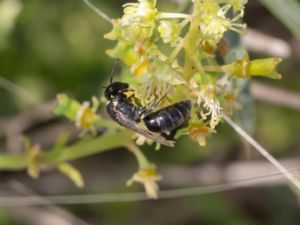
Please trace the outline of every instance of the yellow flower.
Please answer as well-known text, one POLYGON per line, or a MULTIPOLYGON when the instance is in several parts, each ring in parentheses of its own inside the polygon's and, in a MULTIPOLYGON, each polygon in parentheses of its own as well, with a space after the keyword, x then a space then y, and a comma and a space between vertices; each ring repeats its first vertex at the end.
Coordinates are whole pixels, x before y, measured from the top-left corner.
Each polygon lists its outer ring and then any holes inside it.
POLYGON ((88 102, 84 102, 81 106, 79 110, 77 111, 76 120, 76 126, 79 128, 85 128, 83 129, 91 128, 93 125, 94 127, 95 122, 98 118, 98 116, 95 111, 90 107, 90 103, 88 102))
POLYGON ((92 97, 92 107, 90 107, 90 103, 88 102, 84 102, 81 104, 77 101, 71 98, 64 94, 58 94, 57 97, 58 103, 53 112, 57 115, 64 116, 68 118, 70 120, 75 122, 78 128, 89 129, 93 130, 95 124, 99 117, 96 113, 98 109, 99 105, 99 101, 96 97, 92 97))
POLYGON ((142 25, 146 25, 145 21, 146 22, 152 22, 156 16, 157 10, 155 7, 156 3, 156 0, 155 1, 151 0, 139 0, 139 3, 127 3, 123 5, 124 9, 124 14, 122 18, 122 25, 125 26, 132 24, 130 23, 140 22, 144 22, 144 24, 142 25))
POLYGON ((194 140, 198 142, 200 146, 205 146, 206 144, 206 137, 210 134, 216 131, 207 126, 206 125, 205 123, 200 121, 201 122, 190 122, 189 124, 188 133, 189 131, 189 136, 194 140))
POLYGON ((237 97, 239 93, 238 91, 231 91, 230 90, 226 92, 225 91, 224 98, 225 101, 223 107, 223 112, 228 115, 232 115, 236 110, 240 110, 242 109, 242 105, 237 101, 237 97))
POLYGON ((133 75, 139 76, 143 75, 147 72, 148 68, 148 66, 149 62, 145 59, 141 58, 141 61, 136 64, 132 65, 131 67, 131 71, 133 75))
POLYGON ((173 48, 178 42, 179 40, 179 35, 181 31, 180 25, 173 21, 169 21, 164 20, 160 21, 160 25, 158 27, 158 31, 164 43, 170 43, 173 48))
POLYGON ((159 189, 157 182, 161 180, 162 178, 163 177, 159 174, 157 172, 156 168, 153 166, 149 165, 148 167, 140 170, 136 173, 133 176, 128 182, 127 184, 131 186, 132 182, 138 182, 143 184, 147 195, 150 198, 156 199, 158 197, 158 193, 159 189))
POLYGON ((122 37, 130 41, 134 41, 134 40, 147 38, 151 36, 154 28, 157 10, 155 7, 156 1, 146 0, 139 0, 139 3, 127 3, 123 5, 124 9, 124 14, 121 20, 121 26, 123 27, 122 32, 122 37))
POLYGON ((244 10, 245 4, 249 1, 247 0, 217 0, 218 3, 224 4, 228 4, 232 6, 235 12, 239 11, 244 10))
POLYGON ((119 41, 116 46, 112 49, 106 50, 106 53, 113 58, 117 58, 123 61, 126 65, 130 66, 138 62, 138 56, 131 46, 129 45, 124 41, 119 41))
POLYGON ((121 37, 122 31, 121 20, 119 19, 113 19, 112 22, 113 26, 112 30, 108 33, 107 32, 104 36, 104 38, 111 40, 117 40, 121 37))
POLYGON ((241 24, 236 21, 243 16, 243 11, 241 11, 233 18, 227 18, 226 15, 232 5, 226 4, 221 7, 218 3, 210 0, 203 0, 201 4, 197 4, 201 9, 201 16, 202 20, 200 24, 200 30, 202 34, 202 40, 210 41, 213 45, 219 42, 227 30, 232 30, 240 33, 240 30, 245 28, 245 24, 241 24))

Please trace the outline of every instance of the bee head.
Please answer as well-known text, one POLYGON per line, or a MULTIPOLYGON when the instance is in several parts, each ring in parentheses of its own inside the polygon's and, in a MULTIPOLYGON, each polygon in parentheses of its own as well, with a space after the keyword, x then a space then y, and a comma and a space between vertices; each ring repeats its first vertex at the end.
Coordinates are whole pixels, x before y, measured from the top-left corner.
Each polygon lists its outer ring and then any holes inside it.
POLYGON ((104 95, 105 93, 105 98, 109 100, 113 97, 117 96, 118 95, 122 95, 122 91, 124 91, 128 89, 129 85, 129 84, 121 82, 112 82, 111 84, 106 87, 105 91, 104 95))

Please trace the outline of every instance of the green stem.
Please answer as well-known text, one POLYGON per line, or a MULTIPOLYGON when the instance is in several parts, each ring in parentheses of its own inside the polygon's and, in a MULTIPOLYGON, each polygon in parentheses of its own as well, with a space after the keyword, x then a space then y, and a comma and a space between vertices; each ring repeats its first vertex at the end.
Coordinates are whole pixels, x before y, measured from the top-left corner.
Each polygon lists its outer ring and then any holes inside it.
POLYGON ((183 40, 180 40, 180 43, 178 44, 177 45, 174 49, 170 55, 170 56, 167 60, 168 63, 172 64, 175 59, 182 48, 183 46, 183 40))
MULTIPOLYGON (((125 132, 111 132, 103 135, 97 138, 93 139, 91 138, 82 140, 76 143, 71 146, 67 146, 61 149, 61 154, 52 154, 51 150, 47 151, 43 156, 42 160, 42 164, 56 164, 68 161, 77 159, 99 153, 114 149, 119 147, 126 146, 131 140, 129 133, 125 132)), ((27 158, 25 154, 0 154, 0 170, 16 170, 25 169, 27 166, 27 158)))
POLYGON ((190 18, 190 15, 182 13, 174 13, 160 12, 158 15, 157 19, 183 19, 190 18))
POLYGON ((203 67, 204 70, 208 72, 218 72, 222 73, 225 72, 221 66, 219 66, 207 65, 203 67))
POLYGON ((145 156, 139 148, 133 143, 130 143, 125 146, 135 155, 135 156, 138 162, 139 168, 142 169, 148 167, 150 163, 149 162, 145 156))
MULTIPOLYGON (((181 40, 179 42, 174 49, 170 55, 170 56, 167 61, 169 63, 173 63, 173 62, 179 53, 182 48, 183 48, 184 40, 185 39, 183 39, 179 37, 177 37, 181 40)), ((179 27, 180 25, 180 30, 186 26, 190 21, 190 18, 184 20, 180 23, 179 27)))
POLYGON ((24 169, 27 165, 27 158, 25 154, 0 154, 0 169, 3 170, 17 170, 24 169))
POLYGON ((205 73, 204 67, 203 67, 201 63, 197 58, 196 56, 194 59, 193 57, 193 61, 196 66, 196 67, 198 71, 202 76, 202 78, 205 73))
POLYGON ((188 80, 192 77, 195 72, 195 62, 193 61, 197 60, 197 58, 199 51, 195 46, 199 46, 198 45, 200 39, 199 34, 199 30, 201 19, 199 18, 200 12, 200 7, 196 5, 200 3, 196 0, 193 13, 191 17, 191 21, 189 29, 184 39, 183 47, 185 51, 183 74, 185 79, 188 80))

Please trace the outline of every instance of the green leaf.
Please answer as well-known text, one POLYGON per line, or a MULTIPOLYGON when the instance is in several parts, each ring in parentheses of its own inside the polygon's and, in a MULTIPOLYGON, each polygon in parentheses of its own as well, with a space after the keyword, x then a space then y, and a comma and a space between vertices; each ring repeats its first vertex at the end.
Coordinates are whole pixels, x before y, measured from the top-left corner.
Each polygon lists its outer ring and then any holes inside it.
POLYGON ((261 0, 259 1, 275 15, 293 34, 296 38, 300 39, 300 3, 296 0, 261 0))

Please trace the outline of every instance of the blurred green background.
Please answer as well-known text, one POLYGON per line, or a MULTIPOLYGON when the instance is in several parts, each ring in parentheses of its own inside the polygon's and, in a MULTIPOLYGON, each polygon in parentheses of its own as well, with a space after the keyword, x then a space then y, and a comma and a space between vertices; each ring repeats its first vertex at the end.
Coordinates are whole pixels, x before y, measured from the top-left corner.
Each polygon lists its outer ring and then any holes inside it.
MULTIPOLYGON (((34 99, 23 93, 16 94, 7 90, 7 85, 0 81, 0 124, 7 124, 21 115, 30 113, 40 106, 53 100, 57 93, 66 92, 81 101, 102 93, 101 87, 107 80, 114 61, 105 54, 105 50, 113 46, 113 43, 104 39, 103 35, 111 29, 110 25, 87 7, 82 1, 12 0, 0 0, 0 76, 27 90, 34 99)), ((62 206, 70 215, 61 216, 65 221, 50 224, 105 224, 109 225, 126 224, 168 224, 181 225, 185 224, 268 225, 300 225, 300 210, 297 198, 287 185, 282 182, 256 185, 227 192, 166 200, 125 203, 111 203, 88 205, 62 206)), ((266 0, 260 2, 252 0, 246 6, 245 21, 250 29, 264 34, 271 38, 280 39, 288 51, 279 69, 284 78, 278 82, 265 79, 256 79, 258 83, 291 92, 296 96, 295 105, 286 106, 279 103, 275 104, 255 93, 253 98, 247 93, 248 85, 243 94, 246 112, 242 111, 236 117, 240 123, 250 123, 255 138, 277 158, 286 160, 294 165, 300 154, 300 132, 299 99, 295 93, 300 92, 299 60, 300 52, 299 34, 300 8, 297 1, 281 1, 273 4, 266 0), (275 5, 281 2, 287 2, 282 5, 275 5)), ((171 151, 154 151, 150 148, 145 148, 145 154, 162 169, 165 181, 161 184, 163 189, 196 185, 214 184, 215 179, 210 180, 212 172, 208 170, 207 177, 196 179, 198 173, 185 175, 192 178, 184 183, 184 174, 168 173, 170 168, 181 169, 187 173, 195 169, 208 165, 221 169, 240 163, 238 168, 248 165, 254 170, 247 172, 258 176, 262 175, 254 163, 269 164, 256 153, 249 148, 225 123, 218 127, 218 133, 208 140, 207 146, 203 148, 187 139, 180 140, 176 148, 171 151)), ((142 190, 138 185, 129 188, 125 186, 126 181, 135 170, 136 165, 130 154, 121 149, 115 151, 79 160, 74 163, 82 172, 87 184, 83 190, 76 189, 71 182, 54 171, 45 172, 39 180, 31 180, 24 171, 16 172, 4 172, 0 174, 0 192, 2 196, 7 195, 6 189, 11 187, 11 180, 17 179, 40 194, 66 194, 87 193, 124 192, 142 190)), ((56 214, 47 207, 0 207, 0 225, 47 224, 54 220, 56 214), (38 211, 47 215, 41 219, 32 219, 38 211)), ((34 124, 23 132, 47 147, 57 136, 57 124, 62 124, 61 133, 66 129, 72 129, 70 124, 53 118, 38 124, 34 124)), ((117 0, 99 1, 93 3, 113 18, 120 17, 122 13, 122 6, 126 1, 117 0)), ((253 45, 259 44, 259 39, 253 39, 251 43, 246 42, 252 58, 269 57, 271 51, 254 49, 253 45)), ((11 149, 7 142, 8 125, 2 127, 0 142, 2 152, 19 152, 21 149, 11 149)), ((177 9, 183 1, 173 1, 158 1, 161 11, 172 11, 177 9)), ((220 183, 232 181, 241 177, 226 178, 223 173, 216 181, 220 183)), ((289 101, 289 94, 284 100, 289 101)))

